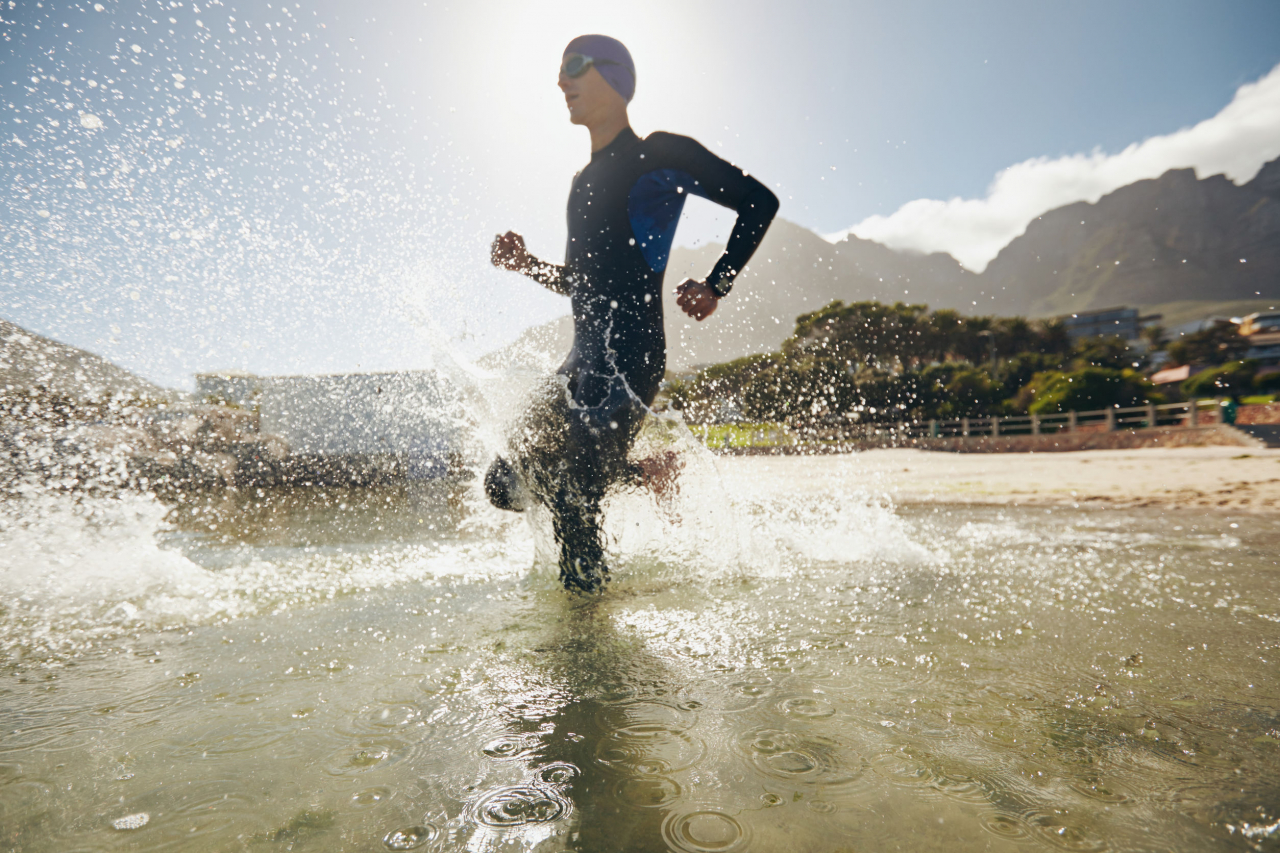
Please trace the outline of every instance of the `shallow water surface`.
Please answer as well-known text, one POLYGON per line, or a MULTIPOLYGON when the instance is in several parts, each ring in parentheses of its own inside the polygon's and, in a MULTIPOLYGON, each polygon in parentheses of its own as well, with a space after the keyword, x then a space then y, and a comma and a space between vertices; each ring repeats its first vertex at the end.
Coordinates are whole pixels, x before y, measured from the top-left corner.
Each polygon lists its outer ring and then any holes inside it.
POLYGON ((525 523, 485 513, 448 488, 232 496, 170 511, 147 499, 52 501, 5 522, 0 553, 0 850, 621 850, 731 851, 1275 849, 1280 840, 1280 702, 1274 657, 1280 656, 1280 523, 1262 517, 939 506, 894 507, 854 490, 856 458, 825 463, 829 487, 740 488, 719 542, 687 536, 697 499, 665 515, 635 497, 612 508, 617 579, 606 595, 588 600, 560 592, 525 523))

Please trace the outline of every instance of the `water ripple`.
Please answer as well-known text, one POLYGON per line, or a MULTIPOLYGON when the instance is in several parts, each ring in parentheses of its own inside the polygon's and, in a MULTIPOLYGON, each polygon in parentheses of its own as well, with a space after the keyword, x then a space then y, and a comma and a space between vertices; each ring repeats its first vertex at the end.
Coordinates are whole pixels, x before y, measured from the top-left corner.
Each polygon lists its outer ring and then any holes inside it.
MULTIPOLYGON (((173 754, 176 758, 211 757, 232 756, 249 752, 257 752, 282 740, 290 733, 286 725, 279 722, 226 724, 204 732, 197 738, 178 745, 173 754)), ((286 750, 291 755, 294 750, 286 750)))
POLYGON ((326 766, 326 770, 330 775, 341 776, 363 773, 373 769, 387 766, 403 759, 408 752, 406 745, 397 739, 385 737, 364 739, 337 751, 326 766))
POLYGON ((616 795, 619 800, 629 805, 641 808, 658 808, 668 805, 678 799, 682 793, 682 788, 678 783, 668 777, 657 775, 627 777, 619 782, 615 790, 616 795))
POLYGON ((350 801, 355 808, 371 808, 387 801, 392 795, 392 790, 384 785, 361 790, 353 794, 350 801))
POLYGON ((784 699, 777 703, 778 710, 786 717, 796 720, 813 720, 829 718, 835 714, 835 706, 826 700, 807 696, 793 696, 784 699))
POLYGON ((1020 840, 1029 838, 1031 834, 1030 828, 1022 821, 1020 817, 1003 814, 984 814, 979 817, 979 823, 984 829, 1001 838, 1012 840, 1020 840))
POLYGON ((686 701, 697 701, 702 708, 722 712, 742 711, 753 707, 774 693, 776 687, 772 678, 761 673, 732 673, 717 678, 713 678, 686 688, 682 697, 686 701))
POLYGON ((596 750, 596 760, 607 767, 636 774, 665 774, 692 766, 702 755, 705 747, 702 741, 682 731, 674 730, 658 725, 648 726, 635 726, 612 732, 598 742, 596 750))
POLYGON ((425 824, 406 827, 390 831, 383 839, 383 843, 386 848, 397 851, 415 849, 434 839, 439 832, 432 824, 425 824))
POLYGON ((682 731, 693 727, 697 720, 696 711, 662 703, 640 700, 605 707, 598 713, 597 720, 602 728, 609 731, 624 730, 638 726, 659 727, 675 731, 682 731))
POLYGON ((522 734, 520 735, 504 735, 489 741, 482 748, 483 754, 492 759, 503 761, 512 761, 525 759, 536 755, 541 747, 541 737, 536 734, 522 734))
POLYGON ((835 738, 810 734, 802 734, 769 728, 750 730, 740 737, 738 743, 739 750, 758 771, 768 777, 793 783, 812 785, 842 785, 858 779, 866 770, 866 762, 861 755, 835 738))
POLYGON ((682 813, 674 811, 662 824, 662 837, 673 849, 687 853, 726 853, 747 848, 749 839, 745 827, 734 818, 722 812, 708 809, 682 813))
POLYGON ((472 806, 471 815, 475 821, 494 827, 505 827, 520 826, 533 823, 547 823, 569 815, 572 807, 570 801, 554 789, 533 785, 517 785, 497 788, 482 795, 472 806))
POLYGON ((543 784, 553 786, 563 786, 569 784, 581 774, 579 768, 569 762, 556 762, 536 769, 536 777, 543 784))
POLYGON ((1083 853, 1097 853, 1108 848, 1106 840, 1096 836, 1086 829, 1067 819, 1066 812, 1056 810, 1042 809, 1029 811, 1023 815, 1023 819, 1037 837, 1058 848, 1083 853))

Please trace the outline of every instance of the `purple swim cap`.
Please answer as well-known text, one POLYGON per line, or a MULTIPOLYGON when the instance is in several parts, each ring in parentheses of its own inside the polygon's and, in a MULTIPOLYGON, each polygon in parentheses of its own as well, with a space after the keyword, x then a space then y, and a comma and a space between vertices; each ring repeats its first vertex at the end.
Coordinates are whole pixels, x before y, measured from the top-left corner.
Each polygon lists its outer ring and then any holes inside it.
POLYGON ((597 60, 595 67, 608 84, 629 103, 634 95, 636 79, 634 63, 628 50, 619 40, 603 35, 585 35, 574 38, 563 51, 565 56, 576 53, 585 55, 597 60))

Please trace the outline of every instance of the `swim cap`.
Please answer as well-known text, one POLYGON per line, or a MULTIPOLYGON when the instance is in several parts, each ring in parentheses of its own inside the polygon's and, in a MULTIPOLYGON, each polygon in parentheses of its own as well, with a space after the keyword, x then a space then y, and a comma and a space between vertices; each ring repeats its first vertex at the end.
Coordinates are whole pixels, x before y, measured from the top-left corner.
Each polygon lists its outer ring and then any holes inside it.
POLYGON ((564 56, 575 53, 588 56, 597 61, 594 66, 608 84, 629 103, 634 95, 636 80, 635 67, 630 53, 620 41, 606 35, 582 35, 572 40, 565 49, 564 56))

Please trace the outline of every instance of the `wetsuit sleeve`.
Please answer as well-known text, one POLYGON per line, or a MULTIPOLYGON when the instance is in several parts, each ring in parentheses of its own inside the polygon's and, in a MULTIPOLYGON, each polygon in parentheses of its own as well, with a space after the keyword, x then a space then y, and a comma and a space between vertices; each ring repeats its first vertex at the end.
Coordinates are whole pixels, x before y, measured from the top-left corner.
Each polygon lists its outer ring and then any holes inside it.
POLYGON ((523 270, 524 274, 555 293, 566 296, 570 296, 564 272, 564 266, 550 263, 531 256, 531 264, 523 270))
POLYGON ((694 139, 659 133, 648 137, 668 150, 670 166, 686 173, 695 180, 694 193, 736 211, 737 218, 724 251, 706 281, 719 298, 727 295, 735 278, 746 265, 760 244, 779 207, 779 200, 766 186, 737 167, 712 153, 694 139))

